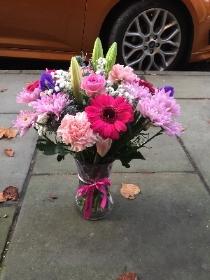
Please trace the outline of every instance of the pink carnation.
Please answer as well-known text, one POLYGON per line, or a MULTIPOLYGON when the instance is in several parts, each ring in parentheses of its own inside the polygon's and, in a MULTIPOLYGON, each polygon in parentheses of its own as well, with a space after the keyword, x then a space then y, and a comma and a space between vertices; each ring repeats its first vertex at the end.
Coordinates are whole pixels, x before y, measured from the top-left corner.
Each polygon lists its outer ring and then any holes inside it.
POLYGON ((104 89, 106 82, 105 78, 102 75, 93 73, 88 76, 84 77, 81 84, 81 88, 86 91, 87 95, 90 96, 100 93, 104 89))
POLYGON ((60 116, 60 114, 64 108, 69 102, 67 95, 63 93, 59 93, 55 94, 55 93, 49 96, 47 94, 46 96, 42 96, 41 99, 39 99, 33 102, 31 102, 31 106, 35 109, 37 113, 49 113, 54 114, 57 116, 57 120, 60 116))
POLYGON ((28 111, 20 111, 19 115, 17 117, 15 122, 14 123, 14 127, 18 129, 20 136, 23 136, 35 123, 37 116, 35 113, 28 111))
POLYGON ((128 82, 133 82, 138 79, 137 75, 134 73, 132 68, 128 66, 123 67, 125 66, 118 64, 117 64, 113 66, 111 71, 110 71, 108 79, 113 82, 123 81, 128 82))
POLYGON ((73 151, 78 152, 82 151, 89 147, 93 146, 97 141, 99 137, 95 134, 91 128, 91 125, 87 118, 87 116, 85 112, 80 112, 75 115, 75 116, 67 114, 62 120, 57 132, 58 137, 61 137, 62 141, 67 145, 71 145, 70 149, 73 151))

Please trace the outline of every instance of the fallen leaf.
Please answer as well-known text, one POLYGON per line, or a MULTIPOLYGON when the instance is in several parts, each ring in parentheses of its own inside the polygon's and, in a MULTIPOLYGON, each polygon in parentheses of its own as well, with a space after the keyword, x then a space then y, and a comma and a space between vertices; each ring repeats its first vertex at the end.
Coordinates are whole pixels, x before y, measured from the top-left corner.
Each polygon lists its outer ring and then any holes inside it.
POLYGON ((135 199, 137 194, 139 194, 141 191, 139 187, 139 186, 132 184, 122 184, 122 186, 120 190, 121 195, 126 198, 129 199, 135 199))
POLYGON ((48 198, 50 200, 54 200, 58 199, 58 196, 54 194, 50 194, 48 198))
POLYGON ((16 137, 18 132, 17 131, 16 129, 12 128, 7 128, 6 130, 5 137, 8 138, 15 138, 16 137))
POLYGON ((19 199, 19 195, 17 187, 13 186, 10 186, 6 187, 3 191, 3 196, 7 202, 9 200, 15 201, 19 199))
POLYGON ((117 278, 117 280, 138 280, 138 277, 136 273, 131 272, 128 272, 124 273, 117 278))
POLYGON ((11 148, 6 148, 4 151, 5 155, 7 155, 9 157, 14 157, 14 153, 15 153, 13 149, 11 148))
POLYGON ((0 139, 4 137, 7 138, 13 138, 17 136, 17 130, 13 128, 0 128, 0 139))
POLYGON ((6 200, 3 195, 3 192, 0 192, 0 203, 7 201, 6 200))
POLYGON ((4 92, 8 90, 7 88, 0 88, 0 92, 4 92))

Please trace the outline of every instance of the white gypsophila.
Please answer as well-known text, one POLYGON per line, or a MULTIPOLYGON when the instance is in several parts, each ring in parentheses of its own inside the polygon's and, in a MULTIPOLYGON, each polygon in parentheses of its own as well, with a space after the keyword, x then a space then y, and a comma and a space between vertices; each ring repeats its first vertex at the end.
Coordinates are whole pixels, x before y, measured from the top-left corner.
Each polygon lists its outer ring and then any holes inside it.
POLYGON ((43 113, 43 114, 38 115, 37 119, 37 123, 40 124, 46 124, 49 118, 48 114, 47 113, 43 113))
POLYGON ((59 70, 55 70, 57 71, 51 73, 52 76, 55 81, 55 85, 54 90, 57 92, 68 92, 71 88, 70 76, 68 71, 59 70))
POLYGON ((53 89, 47 89, 47 90, 40 92, 40 96, 42 97, 43 96, 49 96, 53 94, 53 89))
POLYGON ((112 96, 115 96, 116 94, 116 92, 112 86, 106 86, 105 88, 107 93, 112 96))
POLYGON ((100 57, 97 61, 96 70, 96 74, 104 74, 105 70, 105 67, 107 62, 105 58, 100 57))
POLYGON ((37 123, 36 122, 35 127, 37 130, 38 135, 41 136, 45 135, 47 131, 47 127, 43 125, 41 125, 37 123))
POLYGON ((108 95, 114 96, 118 96, 126 98, 129 103, 132 104, 133 104, 134 98, 126 89, 123 85, 119 85, 117 89, 115 91, 114 89, 109 82, 107 86, 106 87, 106 91, 110 94, 108 95))
POLYGON ((35 127, 37 130, 39 136, 43 136, 47 131, 47 127, 45 125, 47 122, 49 118, 50 117, 46 114, 48 113, 45 113, 38 115, 37 120, 35 126, 35 127))

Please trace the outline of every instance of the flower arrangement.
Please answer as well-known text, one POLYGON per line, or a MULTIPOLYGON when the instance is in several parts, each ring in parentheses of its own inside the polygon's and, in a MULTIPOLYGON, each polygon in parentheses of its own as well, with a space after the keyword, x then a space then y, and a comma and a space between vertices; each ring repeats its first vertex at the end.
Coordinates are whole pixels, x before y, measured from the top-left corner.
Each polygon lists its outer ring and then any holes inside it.
POLYGON ((27 104, 31 110, 20 112, 14 124, 22 137, 32 126, 36 130, 39 136, 37 146, 45 155, 57 154, 58 161, 62 160, 69 152, 78 161, 89 164, 108 164, 119 159, 125 167, 129 167, 131 159, 145 159, 140 150, 150 141, 164 132, 170 136, 179 136, 182 131, 182 125, 175 120, 180 113, 180 108, 174 97, 174 89, 170 86, 158 88, 146 81, 141 79, 136 75, 131 67, 116 64, 117 46, 114 42, 104 57, 101 41, 97 38, 93 49, 92 58, 88 61, 85 56, 72 57, 69 71, 57 70, 47 70, 42 73, 40 79, 27 85, 17 96, 17 102, 27 104), (159 127, 159 131, 151 136, 148 132, 151 127, 159 127))

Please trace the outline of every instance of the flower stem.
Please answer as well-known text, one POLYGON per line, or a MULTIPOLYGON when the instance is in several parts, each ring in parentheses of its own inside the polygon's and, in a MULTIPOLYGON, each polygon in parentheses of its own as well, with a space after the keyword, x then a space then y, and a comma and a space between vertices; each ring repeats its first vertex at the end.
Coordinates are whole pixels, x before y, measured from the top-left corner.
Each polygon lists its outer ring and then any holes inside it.
POLYGON ((161 127, 160 131, 159 131, 146 141, 138 148, 140 148, 144 147, 146 144, 156 137, 162 134, 163 130, 161 127))

